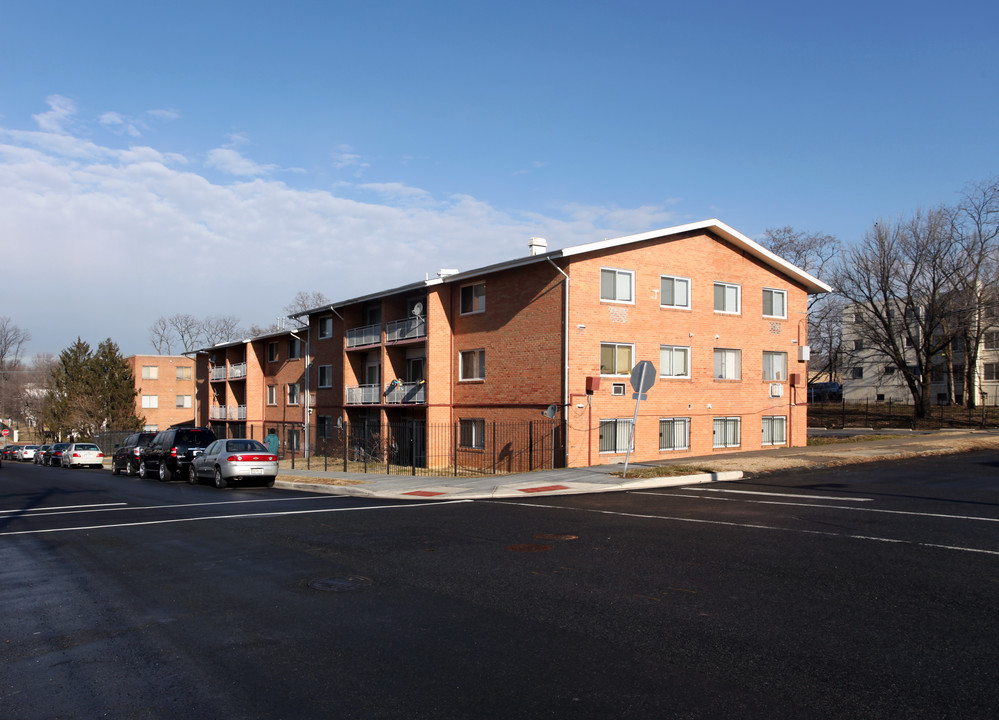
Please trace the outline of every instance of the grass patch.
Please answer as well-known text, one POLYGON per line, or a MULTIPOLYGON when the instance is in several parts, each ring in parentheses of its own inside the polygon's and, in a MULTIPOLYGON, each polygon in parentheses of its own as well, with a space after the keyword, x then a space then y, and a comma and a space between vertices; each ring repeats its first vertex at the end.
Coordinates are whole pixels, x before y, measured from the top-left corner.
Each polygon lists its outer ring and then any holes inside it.
POLYGON ((911 436, 880 434, 874 434, 870 435, 858 435, 846 437, 810 437, 807 442, 808 446, 817 446, 837 444, 858 443, 901 438, 911 436))
MULTIPOLYGON (((647 478, 666 477, 685 476, 715 472, 713 470, 702 467, 686 465, 664 465, 664 466, 629 468, 628 473, 628 478, 634 478, 638 479, 647 478)), ((611 473, 618 477, 623 477, 623 471, 611 473)))

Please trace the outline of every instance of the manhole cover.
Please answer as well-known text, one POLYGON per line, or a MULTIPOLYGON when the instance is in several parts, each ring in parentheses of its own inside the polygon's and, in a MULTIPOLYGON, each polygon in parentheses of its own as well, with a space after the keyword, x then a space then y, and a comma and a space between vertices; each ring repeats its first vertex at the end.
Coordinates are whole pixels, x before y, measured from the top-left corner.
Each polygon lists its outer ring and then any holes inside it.
POLYGON ((516 544, 506 546, 507 550, 515 552, 539 552, 552 550, 554 546, 539 544, 516 544))
POLYGON ((343 577, 325 578, 313 580, 308 583, 309 587, 312 589, 330 592, 343 592, 359 590, 369 587, 372 583, 372 579, 361 576, 345 576, 343 577))
POLYGON ((578 536, 570 534, 537 534, 532 537, 538 540, 573 540, 578 539, 578 536))

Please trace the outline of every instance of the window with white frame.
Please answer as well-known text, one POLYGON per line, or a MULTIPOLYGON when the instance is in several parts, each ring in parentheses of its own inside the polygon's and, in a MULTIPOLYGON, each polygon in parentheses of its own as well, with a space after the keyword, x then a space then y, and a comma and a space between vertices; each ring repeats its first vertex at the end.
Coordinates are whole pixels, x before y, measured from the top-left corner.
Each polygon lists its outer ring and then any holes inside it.
POLYGON ((787 380, 787 352, 763 351, 763 380, 773 382, 783 381, 787 380))
POLYGON ((277 405, 277 385, 269 385, 267 388, 267 405, 277 405))
POLYGON ((764 416, 762 419, 762 445, 781 445, 786 444, 786 422, 787 418, 784 416, 764 416))
POLYGON ((176 380, 188 380, 192 379, 192 367, 188 366, 177 366, 176 369, 176 380))
POLYGON ((660 351, 660 377, 690 378, 690 347, 680 346, 672 346, 662 345, 660 351))
POLYGON ((332 387, 333 378, 332 365, 320 365, 318 368, 318 388, 328 388, 332 387))
POLYGON ((690 418, 661 418, 659 428, 659 447, 660 451, 668 451, 689 449, 689 440, 690 418))
POLYGON ((267 346, 267 362, 273 362, 277 361, 278 357, 278 345, 277 341, 270 341, 267 346))
POLYGON ((995 381, 999 380, 999 363, 984 363, 983 372, 983 379, 987 381, 995 381))
POLYGON ((690 301, 690 278, 671 276, 661 276, 660 299, 660 303, 662 307, 682 308, 687 309, 691 308, 690 301))
POLYGON ((741 286, 735 284, 720 282, 714 282, 714 311, 720 313, 738 314, 741 309, 741 286))
POLYGON ((600 375, 630 375, 633 368, 634 345, 618 343, 600 343, 600 375))
POLYGON ((142 379, 147 380, 158 380, 158 366, 142 366, 142 379))
POLYGON ((460 291, 460 314, 465 315, 470 314, 481 313, 485 311, 486 291, 486 286, 484 282, 480 282, 463 286, 460 291))
POLYGON ((480 418, 467 418, 459 420, 459 445, 464 448, 485 449, 485 420, 480 418))
POLYGON ((600 272, 600 300, 628 303, 634 303, 634 271, 607 268, 602 268, 600 272))
POLYGON ((301 358, 301 341, 295 337, 289 337, 289 359, 292 360, 301 358))
POLYGON ((989 331, 984 334, 984 348, 987 350, 994 350, 999 349, 999 332, 995 331, 989 331))
POLYGON ((176 408, 192 408, 192 395, 176 395, 176 408))
POLYGON ((633 438, 633 419, 625 418, 623 419, 601 419, 599 425, 599 453, 624 453, 628 451, 633 438))
POLYGON ((158 409, 158 395, 142 395, 142 409, 158 409))
POLYGON ((741 350, 734 349, 714 348, 713 371, 713 377, 717 379, 736 380, 741 379, 741 350))
POLYGON ((299 405, 300 399, 300 385, 296 383, 287 384, 287 405, 299 405))
POLYGON ((738 417, 722 417, 713 419, 713 447, 720 448, 739 447, 740 443, 740 429, 741 419, 738 417))
POLYGON ((332 338, 333 332, 333 316, 319 317, 318 324, 318 338, 321 340, 332 338))
POLYGON ((787 318, 787 293, 783 290, 763 288, 763 315, 767 317, 783 318, 787 318))
POLYGON ((477 349, 459 352, 459 377, 461 381, 468 381, 483 380, 485 377, 485 349, 477 349))

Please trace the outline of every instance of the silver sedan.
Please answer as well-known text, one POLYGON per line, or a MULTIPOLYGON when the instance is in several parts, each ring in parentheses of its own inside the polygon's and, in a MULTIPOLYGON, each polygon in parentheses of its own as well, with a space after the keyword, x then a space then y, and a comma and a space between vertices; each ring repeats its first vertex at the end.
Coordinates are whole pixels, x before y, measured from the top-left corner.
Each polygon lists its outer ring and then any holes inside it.
POLYGON ((251 480, 269 487, 273 486, 278 470, 278 459, 259 441, 248 439, 221 439, 212 443, 199 455, 194 458, 189 468, 188 480, 192 484, 197 484, 203 479, 212 479, 216 488, 225 488, 228 484, 243 480, 251 480))

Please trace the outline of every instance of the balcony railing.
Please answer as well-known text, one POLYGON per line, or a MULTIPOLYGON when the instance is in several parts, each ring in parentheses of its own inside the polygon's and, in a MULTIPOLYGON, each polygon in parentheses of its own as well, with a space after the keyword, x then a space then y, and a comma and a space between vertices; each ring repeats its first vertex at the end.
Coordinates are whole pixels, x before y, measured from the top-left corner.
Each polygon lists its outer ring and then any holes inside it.
POLYGON ((212 405, 209 410, 210 420, 227 420, 227 408, 224 406, 212 405))
POLYGON ((346 343, 348 348, 381 343, 381 324, 376 324, 347 330, 346 335, 346 343))
POLYGON ((380 401, 381 394, 379 385, 362 385, 346 388, 346 402, 351 405, 362 404, 378 404, 380 401))
POLYGON ((386 324, 386 342, 392 342, 427 337, 426 319, 421 317, 412 317, 407 319, 390 322, 386 324))
POLYGON ((226 367, 223 365, 210 368, 210 381, 226 380, 226 367))
POLYGON ((247 374, 247 367, 245 362, 230 365, 228 376, 231 379, 245 378, 247 374))
POLYGON ((426 386, 425 382, 413 382, 411 383, 397 383, 390 385, 386 395, 386 403, 392 404, 405 403, 426 403, 426 386))
POLYGON ((228 420, 246 420, 246 405, 240 405, 238 406, 228 406, 228 420))

